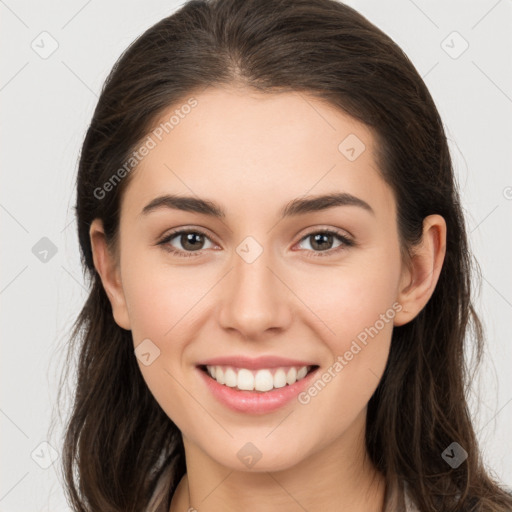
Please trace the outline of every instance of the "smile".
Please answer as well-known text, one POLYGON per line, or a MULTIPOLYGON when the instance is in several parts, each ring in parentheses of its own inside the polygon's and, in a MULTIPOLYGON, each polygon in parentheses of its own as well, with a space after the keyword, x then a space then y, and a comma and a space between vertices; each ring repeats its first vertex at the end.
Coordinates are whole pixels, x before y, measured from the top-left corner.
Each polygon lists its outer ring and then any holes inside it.
POLYGON ((221 405, 238 413, 253 414, 260 415, 270 413, 296 401, 296 397, 309 385, 320 367, 310 362, 270 356, 255 358, 248 358, 240 356, 231 356, 212 359, 201 362, 195 366, 201 380, 205 386, 205 391, 221 405))
POLYGON ((296 382, 302 380, 314 368, 313 366, 265 368, 256 370, 219 365, 215 366, 208 365, 203 367, 203 371, 206 371, 218 384, 244 391, 250 391, 267 392, 276 389, 282 388, 288 385, 292 385, 296 382))

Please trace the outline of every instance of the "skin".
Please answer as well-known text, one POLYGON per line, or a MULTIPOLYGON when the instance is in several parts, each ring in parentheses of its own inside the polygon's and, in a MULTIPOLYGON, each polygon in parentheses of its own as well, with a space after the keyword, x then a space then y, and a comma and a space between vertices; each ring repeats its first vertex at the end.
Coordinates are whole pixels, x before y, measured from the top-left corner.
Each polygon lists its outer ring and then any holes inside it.
MULTIPOLYGON (((375 512, 383 510, 385 481, 368 460, 364 440, 367 405, 386 367, 393 326, 408 323, 420 312, 434 292, 445 254, 446 226, 443 218, 436 214, 425 218, 423 239, 407 262, 401 260, 393 192, 380 175, 374 156, 375 141, 369 128, 329 105, 303 93, 263 94, 239 87, 210 88, 195 96, 199 104, 140 162, 122 198, 118 253, 108 252, 101 220, 95 219, 90 230, 95 265, 110 300, 116 324, 132 331, 135 348, 148 337, 161 353, 148 367, 138 361, 143 377, 158 403, 182 432, 188 470, 174 495, 170 511, 186 511, 189 506, 201 511, 330 511, 375 512), (402 308, 307 405, 294 400, 279 410, 258 416, 229 410, 209 393, 194 366, 201 360, 222 355, 275 355, 314 361, 323 373, 348 349, 357 335, 373 324, 395 303, 402 308), (341 206, 279 220, 278 211, 294 198, 342 191, 368 202, 375 214, 357 206, 341 206), (163 209, 141 217, 143 206, 162 193, 192 195, 213 200, 224 208, 227 216, 221 220, 197 213, 163 209), (173 228, 183 227, 206 231, 208 236, 193 257, 174 256, 157 243, 173 228), (335 252, 342 242, 335 238, 324 249, 316 247, 312 235, 330 227, 353 239, 357 245, 335 252), (235 250, 248 235, 256 239, 264 251, 253 263, 247 263, 235 250), (367 148, 352 162, 337 147, 348 134, 355 134, 367 148), (263 457, 249 469, 237 458, 237 453, 248 441, 256 446, 263 457)), ((179 235, 167 244, 184 252, 194 253, 179 235)), ((167 120, 175 105, 161 117, 167 120)))

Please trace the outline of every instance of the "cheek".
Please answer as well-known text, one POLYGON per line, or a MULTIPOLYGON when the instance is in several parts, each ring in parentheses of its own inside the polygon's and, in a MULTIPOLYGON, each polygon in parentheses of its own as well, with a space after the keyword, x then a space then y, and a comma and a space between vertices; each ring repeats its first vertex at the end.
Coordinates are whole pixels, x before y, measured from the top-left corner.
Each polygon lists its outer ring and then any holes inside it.
POLYGON ((358 337, 362 339, 369 328, 376 337, 375 330, 371 328, 375 326, 383 338, 389 338, 392 328, 392 321, 396 312, 396 300, 401 268, 399 250, 376 248, 375 249, 353 254, 345 263, 337 267, 329 267, 313 273, 301 283, 302 295, 310 308, 328 328, 324 337, 329 344, 332 352, 342 353, 349 349, 352 341, 358 337))
POLYGON ((123 274, 123 287, 131 323, 133 336, 135 341, 147 338, 154 339, 156 343, 162 344, 171 339, 175 340, 172 345, 181 338, 175 334, 185 326, 190 325, 197 308, 200 309, 200 302, 208 288, 207 284, 211 281, 203 270, 199 271, 189 267, 172 267, 163 263, 164 259, 159 256, 153 259, 145 257, 127 259, 125 263, 126 270, 123 274))
POLYGON ((189 397, 199 395, 199 390, 194 389, 194 382, 189 382, 185 358, 187 345, 194 337, 198 331, 196 318, 201 310, 201 298, 207 290, 205 276, 200 276, 197 272, 172 269, 164 265, 152 265, 132 264, 127 261, 125 267, 131 269, 122 277, 131 323, 134 348, 145 342, 157 356, 146 366, 139 358, 138 363, 142 376, 153 396, 170 418, 181 428, 187 428, 203 411, 197 409, 189 397))
POLYGON ((311 386, 304 391, 299 400, 313 417, 321 418, 324 413, 329 417, 311 426, 311 435, 316 439, 333 439, 350 425, 366 406, 378 385, 386 366, 390 348, 394 318, 400 306, 396 301, 396 292, 400 269, 394 257, 386 258, 381 254, 376 265, 364 265, 357 269, 353 267, 344 271, 340 268, 328 278, 315 282, 329 287, 330 293, 317 294, 311 302, 311 309, 318 312, 323 324, 317 331, 329 353, 329 360, 325 360, 321 371, 311 386), (328 332, 323 325, 329 326, 328 332))

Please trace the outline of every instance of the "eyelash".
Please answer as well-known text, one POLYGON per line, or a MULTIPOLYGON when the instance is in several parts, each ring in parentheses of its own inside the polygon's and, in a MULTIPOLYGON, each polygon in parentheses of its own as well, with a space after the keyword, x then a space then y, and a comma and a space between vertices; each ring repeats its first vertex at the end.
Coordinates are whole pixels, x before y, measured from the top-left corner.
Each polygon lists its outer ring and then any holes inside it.
MULTIPOLYGON (((332 235, 342 242, 342 245, 336 248, 323 251, 316 251, 306 250, 306 256, 315 258, 318 257, 328 257, 355 245, 355 242, 338 231, 330 229, 325 229, 309 233, 300 239, 298 243, 300 243, 311 236, 318 234, 325 234, 332 235)), ((184 251, 175 249, 168 245, 167 244, 178 235, 194 233, 195 234, 199 234, 209 239, 211 238, 204 232, 199 229, 180 229, 172 232, 163 238, 157 245, 162 245, 165 250, 170 253, 179 257, 193 257, 202 255, 202 250, 198 251, 184 251)))

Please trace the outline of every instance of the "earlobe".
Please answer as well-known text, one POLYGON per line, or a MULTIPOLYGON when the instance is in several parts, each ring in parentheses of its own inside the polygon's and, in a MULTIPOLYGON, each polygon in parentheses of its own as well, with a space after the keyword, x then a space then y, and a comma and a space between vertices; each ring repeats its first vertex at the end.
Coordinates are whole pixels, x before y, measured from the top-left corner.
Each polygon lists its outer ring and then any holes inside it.
POLYGON ((423 222, 423 235, 420 243, 414 246, 410 261, 404 270, 397 301, 401 304, 402 310, 395 316, 394 325, 398 326, 403 325, 415 318, 428 302, 435 290, 445 257, 446 249, 446 222, 442 216, 435 214, 426 217, 423 222))
POLYGON ((127 307, 121 280, 119 266, 108 247, 101 219, 94 219, 89 230, 94 265, 101 279, 103 286, 111 304, 114 320, 121 327, 127 330, 131 330, 127 307))

